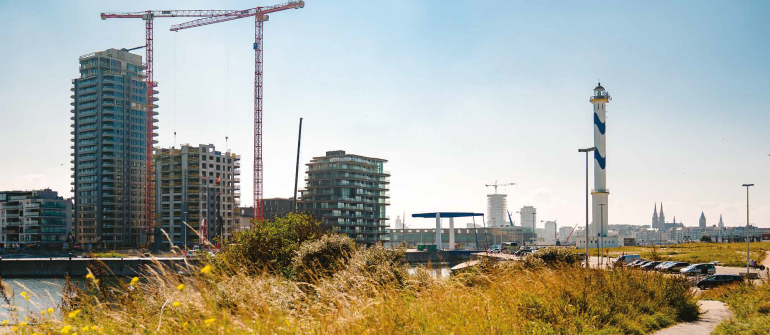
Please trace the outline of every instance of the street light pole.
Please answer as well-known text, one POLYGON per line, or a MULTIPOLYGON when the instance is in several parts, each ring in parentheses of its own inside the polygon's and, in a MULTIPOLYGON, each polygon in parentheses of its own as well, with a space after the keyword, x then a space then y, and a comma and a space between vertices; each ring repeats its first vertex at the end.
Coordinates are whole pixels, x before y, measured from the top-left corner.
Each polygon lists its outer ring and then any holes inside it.
POLYGON ((754 184, 744 184, 741 186, 746 187, 747 197, 747 216, 746 231, 747 255, 747 263, 746 268, 747 272, 747 278, 749 273, 750 259, 750 254, 749 233, 749 187, 754 186, 754 184))
POLYGON ((586 152, 586 193, 585 191, 586 199, 586 216, 585 239, 585 250, 586 264, 586 268, 589 268, 589 251, 588 253, 589 245, 589 194, 589 161, 589 157, 588 153, 595 150, 595 146, 590 148, 582 149, 577 150, 580 152, 586 152))

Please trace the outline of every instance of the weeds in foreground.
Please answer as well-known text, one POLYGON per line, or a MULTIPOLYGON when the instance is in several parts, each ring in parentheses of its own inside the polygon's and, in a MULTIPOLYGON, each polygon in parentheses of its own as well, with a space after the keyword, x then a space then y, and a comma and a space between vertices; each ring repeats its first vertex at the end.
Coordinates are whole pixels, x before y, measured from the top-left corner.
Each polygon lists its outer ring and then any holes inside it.
POLYGON ((719 287, 705 292, 702 298, 724 301, 734 313, 734 317, 718 325, 713 334, 725 335, 728 334, 770 334, 770 282, 765 280, 758 284, 750 282, 734 285, 719 287))
POLYGON ((456 278, 438 278, 419 268, 413 275, 407 274, 402 252, 376 247, 364 250, 359 249, 334 273, 310 282, 295 281, 280 274, 223 273, 212 267, 202 268, 187 276, 180 276, 158 265, 148 270, 144 280, 108 288, 112 293, 79 292, 69 305, 76 309, 66 311, 64 320, 48 322, 40 327, 44 331, 67 331, 82 333, 83 328, 113 334, 181 334, 257 333, 414 334, 469 334, 488 333, 527 334, 599 333, 614 334, 641 334, 679 322, 697 319, 696 302, 686 281, 653 273, 622 269, 599 270, 570 266, 537 266, 530 268, 523 264, 490 264, 482 269, 470 271, 456 278))

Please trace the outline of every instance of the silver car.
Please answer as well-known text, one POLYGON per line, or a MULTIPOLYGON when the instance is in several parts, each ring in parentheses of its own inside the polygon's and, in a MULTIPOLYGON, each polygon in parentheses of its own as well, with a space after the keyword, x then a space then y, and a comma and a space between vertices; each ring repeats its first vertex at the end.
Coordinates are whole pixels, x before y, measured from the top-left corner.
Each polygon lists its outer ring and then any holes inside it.
POLYGON ((716 270, 714 264, 710 263, 701 263, 697 264, 693 264, 684 268, 680 270, 680 273, 688 276, 691 275, 711 275, 715 274, 716 270))

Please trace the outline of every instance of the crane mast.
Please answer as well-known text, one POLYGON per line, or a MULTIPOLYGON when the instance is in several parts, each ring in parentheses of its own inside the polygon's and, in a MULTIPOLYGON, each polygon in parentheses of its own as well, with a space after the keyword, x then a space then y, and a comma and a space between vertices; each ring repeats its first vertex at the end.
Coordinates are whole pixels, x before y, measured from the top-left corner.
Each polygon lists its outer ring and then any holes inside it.
POLYGON ((155 18, 178 17, 206 17, 229 14, 234 10, 149 10, 141 12, 131 12, 119 13, 115 12, 105 13, 101 13, 101 19, 104 20, 112 18, 137 18, 145 21, 145 35, 146 43, 144 47, 146 52, 145 63, 146 105, 145 103, 146 121, 145 165, 146 173, 144 181, 145 190, 144 194, 145 214, 145 229, 148 237, 147 242, 154 226, 154 186, 153 188, 154 178, 152 164, 153 147, 154 143, 155 117, 154 107, 155 107, 154 89, 158 84, 154 82, 153 51, 154 38, 153 35, 153 23, 155 18))
POLYGON ((263 114, 263 24, 270 18, 267 14, 290 9, 304 8, 304 1, 291 1, 272 6, 258 7, 240 11, 235 11, 216 16, 203 18, 171 26, 171 31, 176 31, 239 19, 253 16, 255 20, 255 40, 254 44, 255 58, 254 97, 254 148, 253 183, 254 219, 262 220, 264 212, 263 203, 263 144, 262 140, 263 114))

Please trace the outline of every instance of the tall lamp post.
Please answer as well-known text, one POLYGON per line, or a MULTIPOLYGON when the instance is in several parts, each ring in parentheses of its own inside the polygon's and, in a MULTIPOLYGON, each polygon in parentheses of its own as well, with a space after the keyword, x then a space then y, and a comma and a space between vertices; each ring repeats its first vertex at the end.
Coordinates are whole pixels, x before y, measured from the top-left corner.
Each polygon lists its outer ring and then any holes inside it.
POLYGON ((585 239, 586 237, 585 246, 586 268, 590 267, 589 266, 589 254, 588 250, 589 240, 589 171, 589 155, 588 153, 595 150, 595 147, 589 147, 591 148, 580 149, 577 151, 586 153, 586 193, 585 191, 586 199, 586 216, 585 239))
POLYGON ((741 186, 746 187, 747 197, 747 215, 746 232, 747 254, 747 263, 746 267, 747 273, 747 278, 749 273, 750 259, 749 233, 749 187, 754 186, 754 184, 744 184, 741 186))

